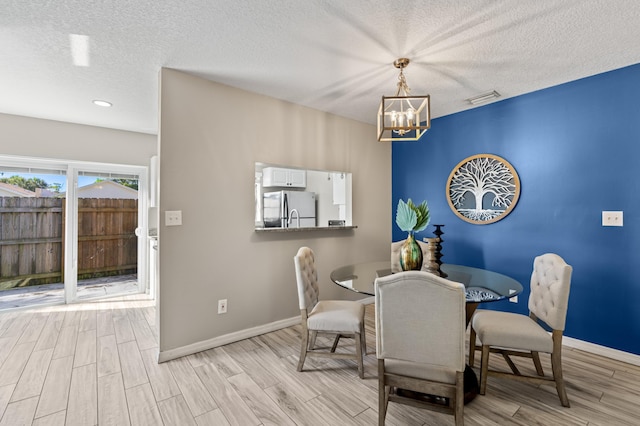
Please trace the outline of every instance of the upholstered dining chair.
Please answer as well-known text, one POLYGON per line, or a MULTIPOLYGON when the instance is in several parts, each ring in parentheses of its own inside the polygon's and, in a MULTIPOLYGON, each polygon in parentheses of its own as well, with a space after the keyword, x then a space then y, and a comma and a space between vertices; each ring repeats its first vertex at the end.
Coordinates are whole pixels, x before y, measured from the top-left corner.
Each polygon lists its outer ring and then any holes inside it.
POLYGON ((477 310, 471 320, 469 354, 469 364, 473 367, 475 350, 481 348, 480 394, 485 395, 488 376, 511 378, 539 383, 554 381, 562 406, 570 407, 564 383, 561 360, 562 338, 565 325, 572 271, 572 267, 556 254, 548 253, 535 257, 530 283, 530 295, 528 300, 529 316, 514 313, 483 310, 477 310), (512 356, 532 358, 538 376, 521 374, 517 367, 510 358, 512 356), (488 366, 490 353, 498 353, 502 355, 514 374, 490 370, 488 366), (539 352, 551 354, 552 377, 545 376, 539 357, 539 352), (548 333, 541 323, 545 323, 552 331, 548 333))
POLYGON ((364 325, 364 317, 365 309, 364 304, 354 301, 332 300, 319 300, 318 274, 316 269, 314 252, 308 247, 301 247, 294 258, 295 269, 301 317, 302 333, 301 350, 297 370, 302 371, 306 356, 327 357, 356 360, 358 367, 359 378, 364 378, 363 356, 366 355, 366 343, 364 325), (324 332, 336 335, 332 346, 329 351, 315 348, 317 332, 324 332), (350 353, 335 352, 341 337, 353 337, 355 341, 355 353, 350 353))
MULTIPOLYGON (((400 254, 402 246, 404 243, 404 241, 391 242, 391 272, 394 273, 398 272, 402 272, 402 267, 400 261, 400 254)), ((420 247, 422 251, 423 256, 423 260, 427 258, 428 244, 427 242, 416 240, 420 247)), ((426 262, 423 262, 422 270, 426 270, 426 262)))
POLYGON ((425 408, 454 415, 456 425, 463 425, 465 352, 465 292, 463 284, 453 282, 424 271, 406 271, 375 279, 375 292, 376 355, 378 360, 379 425, 384 425, 388 403, 393 402, 425 408), (414 399, 409 396, 407 391, 428 394, 431 398, 414 399))

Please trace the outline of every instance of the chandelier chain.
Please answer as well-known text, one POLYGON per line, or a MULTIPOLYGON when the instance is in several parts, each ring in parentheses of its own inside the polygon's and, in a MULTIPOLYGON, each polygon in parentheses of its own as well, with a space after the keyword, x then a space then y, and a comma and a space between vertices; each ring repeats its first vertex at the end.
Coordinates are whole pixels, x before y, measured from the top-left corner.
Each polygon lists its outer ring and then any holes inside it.
POLYGON ((396 96, 400 96, 401 92, 404 92, 404 96, 408 96, 410 93, 410 89, 406 83, 406 79, 403 72, 403 68, 400 68, 400 72, 398 78, 398 89, 396 95, 396 96))

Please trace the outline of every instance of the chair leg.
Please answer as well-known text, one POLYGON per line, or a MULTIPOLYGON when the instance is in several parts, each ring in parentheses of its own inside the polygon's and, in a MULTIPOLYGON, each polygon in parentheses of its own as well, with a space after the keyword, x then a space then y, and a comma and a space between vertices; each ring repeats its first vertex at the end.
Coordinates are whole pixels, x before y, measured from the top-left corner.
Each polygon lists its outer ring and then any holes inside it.
POLYGON ((481 360, 480 383, 480 394, 485 396, 486 391, 486 387, 488 372, 488 368, 490 351, 490 347, 487 345, 482 345, 481 360))
POLYGON ((308 331, 305 326, 302 331, 301 351, 300 353, 299 362, 297 367, 297 371, 300 372, 302 371, 306 356, 309 337, 309 331, 308 331))
POLYGON ((476 333, 472 326, 470 326, 469 352, 468 359, 468 363, 470 367, 474 367, 475 355, 476 333))
POLYGON ((563 377, 561 357, 561 352, 562 346, 561 342, 562 338, 562 332, 555 330, 552 333, 554 348, 551 356, 552 370, 557 390, 561 403, 565 407, 570 407, 570 404, 567 395, 563 377))
POLYGON ((356 354, 358 366, 358 373, 360 378, 363 379, 364 377, 363 352, 362 354, 362 337, 361 333, 355 333, 354 339, 355 337, 356 354))
POLYGON ((340 333, 337 333, 330 351, 333 353, 336 349, 338 345, 339 341, 342 336, 340 333))
POLYGON ((454 412, 455 426, 464 426, 464 372, 456 372, 456 391, 454 412))
POLYGON ((311 331, 311 337, 309 340, 308 346, 308 350, 313 350, 313 349, 315 346, 317 334, 317 331, 311 331))
POLYGON ((532 357, 536 370, 537 374, 540 376, 544 376, 544 372, 540 361, 539 353, 534 351, 532 353, 532 357))
POLYGON ((379 407, 378 406, 379 421, 378 422, 379 426, 385 426, 385 421, 387 406, 387 394, 386 387, 384 381, 384 360, 380 359, 378 361, 378 389, 379 407))
POLYGON ((512 371, 514 375, 520 376, 522 375, 519 370, 510 357, 506 352, 500 352, 505 360, 512 371))
POLYGON ((367 354, 366 341, 366 334, 365 330, 364 321, 362 321, 360 334, 361 332, 362 351, 363 356, 366 356, 367 354))
POLYGON ((558 395, 562 405, 565 407, 570 407, 570 405, 566 391, 562 373, 562 368, 559 360, 555 361, 552 354, 552 369, 558 395))
POLYGON ((362 379, 364 379, 364 364, 362 352, 362 334, 358 333, 357 332, 355 336, 356 352, 356 356, 358 359, 358 375, 362 379))

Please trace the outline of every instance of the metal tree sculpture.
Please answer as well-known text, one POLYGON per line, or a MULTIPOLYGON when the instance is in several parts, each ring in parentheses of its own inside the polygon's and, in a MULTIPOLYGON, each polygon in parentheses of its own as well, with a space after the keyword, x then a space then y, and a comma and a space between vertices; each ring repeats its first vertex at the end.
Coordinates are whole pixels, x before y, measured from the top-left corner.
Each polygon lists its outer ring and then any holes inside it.
POLYGON ((469 221, 490 223, 496 221, 507 211, 515 205, 519 192, 519 181, 515 172, 509 163, 498 157, 487 154, 471 157, 461 162, 449 178, 448 193, 450 203, 456 212, 464 219, 469 221), (470 193, 473 197, 473 207, 467 198, 470 193), (487 205, 490 199, 490 208, 485 208, 485 196, 487 205))

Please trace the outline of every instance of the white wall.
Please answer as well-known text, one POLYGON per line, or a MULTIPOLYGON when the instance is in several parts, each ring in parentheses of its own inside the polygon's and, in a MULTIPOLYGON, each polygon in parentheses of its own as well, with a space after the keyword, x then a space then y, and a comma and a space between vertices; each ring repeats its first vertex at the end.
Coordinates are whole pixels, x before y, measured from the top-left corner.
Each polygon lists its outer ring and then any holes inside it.
POLYGON ((149 166, 150 158, 157 152, 157 137, 153 135, 40 119, 13 115, 0 114, 0 154, 44 158, 145 166, 149 166))
MULTIPOLYGON (((373 126, 211 82, 179 71, 165 69, 161 70, 160 154, 160 218, 168 210, 182 210, 183 226, 165 227, 162 218, 159 230, 160 279, 159 290, 160 358, 168 359, 186 347, 203 349, 203 344, 219 337, 298 316, 299 312, 293 262, 293 257, 300 246, 307 245, 317 253, 322 298, 356 299, 358 296, 331 283, 328 276, 332 269, 347 263, 387 259, 390 255, 391 225, 391 145, 377 142, 373 126), (254 232, 254 162, 260 162, 314 169, 340 170, 353 173, 353 223, 359 227, 352 231, 333 230, 270 234, 254 232), (218 299, 228 299, 228 314, 217 315, 218 299)), ((375 114, 376 106, 372 104, 371 113, 375 114)))

